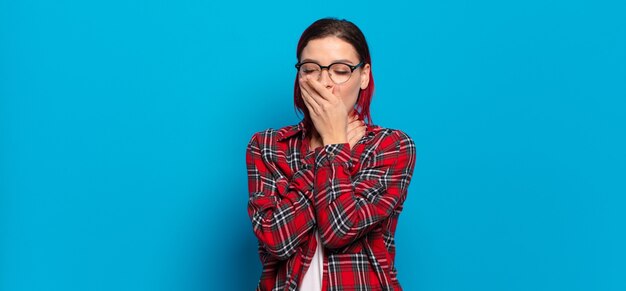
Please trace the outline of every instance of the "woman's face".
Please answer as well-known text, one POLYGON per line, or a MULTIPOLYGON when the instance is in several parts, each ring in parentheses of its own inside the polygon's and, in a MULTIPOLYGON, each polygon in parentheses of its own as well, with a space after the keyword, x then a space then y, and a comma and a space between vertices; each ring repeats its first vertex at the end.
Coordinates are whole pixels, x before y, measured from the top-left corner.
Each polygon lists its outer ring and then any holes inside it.
MULTIPOLYGON (((353 66, 358 64, 360 60, 354 47, 349 43, 335 36, 330 36, 322 38, 310 40, 301 52, 301 58, 300 62, 314 62, 324 67, 336 62, 342 62, 353 66)), ((366 64, 358 68, 353 72, 349 80, 341 84, 335 84, 329 77, 328 70, 322 70, 319 80, 327 89, 331 90, 333 94, 341 99, 349 110, 350 115, 354 109, 360 89, 366 89, 369 83, 370 64, 366 64)))

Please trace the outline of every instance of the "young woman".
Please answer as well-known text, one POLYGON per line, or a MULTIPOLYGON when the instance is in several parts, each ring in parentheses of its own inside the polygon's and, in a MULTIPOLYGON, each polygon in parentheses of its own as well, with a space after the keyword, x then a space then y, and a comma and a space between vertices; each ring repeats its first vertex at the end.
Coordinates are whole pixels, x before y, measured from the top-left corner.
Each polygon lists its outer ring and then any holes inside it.
POLYGON ((268 129, 254 134, 249 142, 246 155, 249 189, 248 211, 254 232, 259 242, 259 254, 264 269, 256 290, 401 290, 394 264, 395 254, 394 238, 396 226, 413 172, 416 155, 414 141, 401 130, 385 128, 372 124, 369 109, 374 89, 369 50, 364 36, 358 27, 349 21, 326 18, 314 22, 303 32, 297 47, 297 71, 294 92, 295 107, 305 116, 298 124, 276 129, 268 129))

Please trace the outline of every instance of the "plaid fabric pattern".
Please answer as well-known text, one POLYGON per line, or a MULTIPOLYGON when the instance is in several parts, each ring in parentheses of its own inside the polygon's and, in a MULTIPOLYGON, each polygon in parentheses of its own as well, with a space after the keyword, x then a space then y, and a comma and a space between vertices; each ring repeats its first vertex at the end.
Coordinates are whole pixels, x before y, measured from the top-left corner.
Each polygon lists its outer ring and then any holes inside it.
POLYGON ((246 157, 249 192, 248 213, 252 223, 253 232, 258 239, 258 250, 263 269, 257 290, 296 290, 310 264, 317 245, 314 231, 319 231, 324 250, 323 290, 401 290, 394 264, 395 256, 394 236, 398 218, 401 213, 415 165, 416 151, 414 141, 400 130, 384 128, 375 125, 367 126, 366 134, 352 149, 348 143, 326 145, 310 151, 303 120, 299 124, 258 132, 253 135, 247 147, 246 157))

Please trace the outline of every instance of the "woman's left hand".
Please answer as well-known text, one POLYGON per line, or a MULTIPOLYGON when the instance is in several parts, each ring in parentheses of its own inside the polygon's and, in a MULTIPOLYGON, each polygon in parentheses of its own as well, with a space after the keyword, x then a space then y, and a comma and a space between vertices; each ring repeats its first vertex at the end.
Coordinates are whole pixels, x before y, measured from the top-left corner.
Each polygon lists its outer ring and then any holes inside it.
POLYGON ((303 99, 316 130, 322 139, 324 145, 329 144, 347 143, 348 119, 348 110, 343 101, 332 93, 329 89, 325 88, 320 82, 311 78, 304 78, 300 77, 299 81, 303 99))

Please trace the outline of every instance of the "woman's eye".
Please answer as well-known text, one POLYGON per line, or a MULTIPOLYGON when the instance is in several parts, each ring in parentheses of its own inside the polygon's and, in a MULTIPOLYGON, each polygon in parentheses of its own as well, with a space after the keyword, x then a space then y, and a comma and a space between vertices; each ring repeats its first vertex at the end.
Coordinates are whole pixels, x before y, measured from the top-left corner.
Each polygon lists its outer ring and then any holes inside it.
POLYGON ((350 71, 333 71, 334 74, 341 75, 346 75, 350 73, 350 71))

